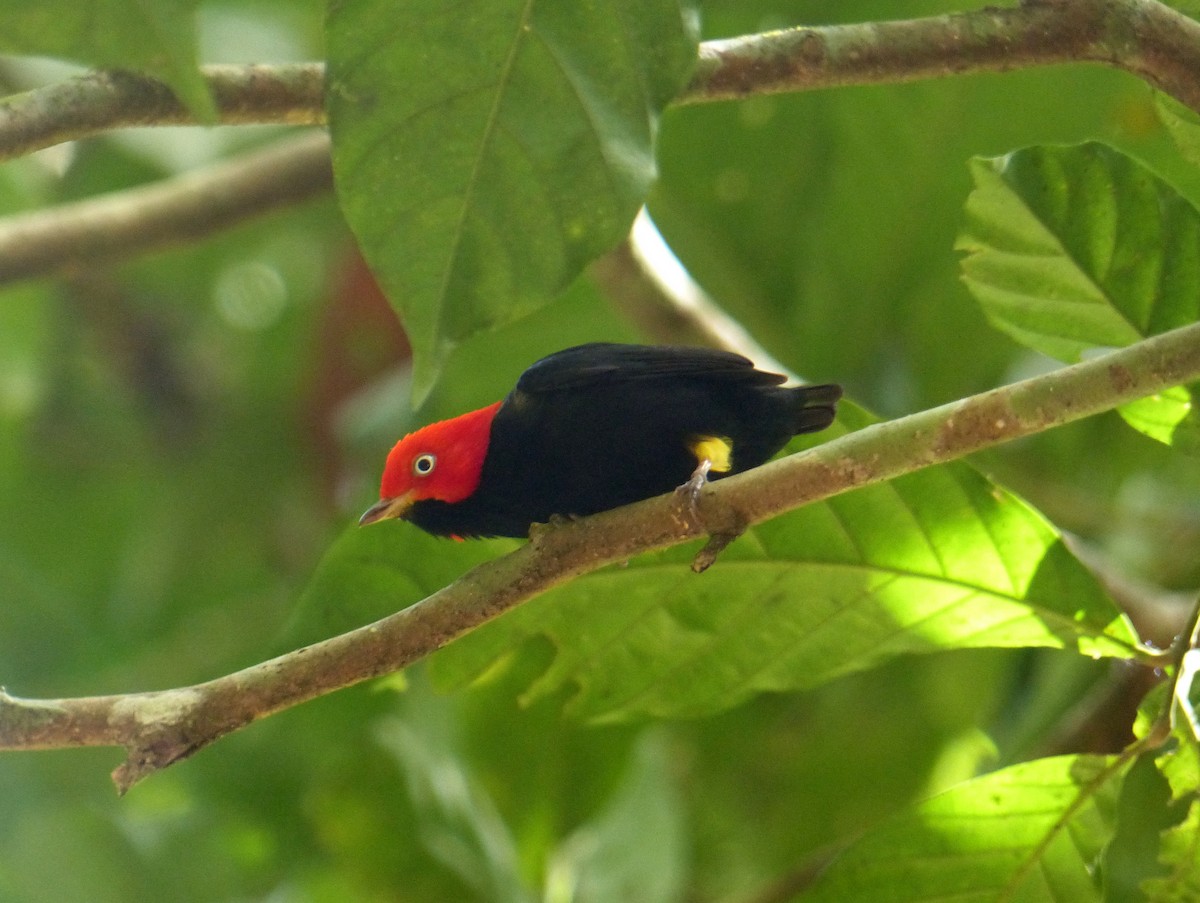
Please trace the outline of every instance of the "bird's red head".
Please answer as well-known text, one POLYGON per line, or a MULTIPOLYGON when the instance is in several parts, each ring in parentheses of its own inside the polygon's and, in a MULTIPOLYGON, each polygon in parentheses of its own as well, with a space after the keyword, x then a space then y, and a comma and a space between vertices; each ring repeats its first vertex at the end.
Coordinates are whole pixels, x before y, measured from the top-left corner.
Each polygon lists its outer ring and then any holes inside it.
POLYGON ((407 435, 394 446, 388 456, 381 481, 380 501, 361 516, 360 525, 384 519, 404 516, 414 502, 431 499, 453 504, 470 496, 478 486, 489 443, 491 423, 502 401, 485 408, 429 425, 407 435))

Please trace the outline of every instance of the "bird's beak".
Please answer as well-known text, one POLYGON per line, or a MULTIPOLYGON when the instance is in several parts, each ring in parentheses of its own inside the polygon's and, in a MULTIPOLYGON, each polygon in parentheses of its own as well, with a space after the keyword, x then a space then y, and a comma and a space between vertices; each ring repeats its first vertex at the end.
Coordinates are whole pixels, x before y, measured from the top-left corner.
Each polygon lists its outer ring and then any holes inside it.
POLYGON ((385 498, 374 504, 363 513, 359 520, 359 525, 363 526, 383 520, 403 517, 411 507, 413 502, 410 494, 406 493, 393 498, 385 498))

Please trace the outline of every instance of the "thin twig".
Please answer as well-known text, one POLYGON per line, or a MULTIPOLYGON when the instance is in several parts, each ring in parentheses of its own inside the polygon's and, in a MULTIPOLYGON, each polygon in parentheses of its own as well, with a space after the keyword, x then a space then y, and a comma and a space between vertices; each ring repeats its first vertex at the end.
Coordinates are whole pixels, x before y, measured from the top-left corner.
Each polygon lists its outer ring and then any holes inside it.
POLYGON ((1171 653, 1175 661, 1175 667, 1172 675, 1167 705, 1167 720, 1172 728, 1177 727, 1181 717, 1196 741, 1200 742, 1200 721, 1190 699, 1191 689, 1200 668, 1200 596, 1198 596, 1191 609, 1185 626, 1172 646, 1171 653))
MULTIPOLYGON (((1019 5, 901 21, 795 28, 702 43, 693 80, 676 102, 682 104, 727 100, 761 94, 807 91, 853 85, 892 84, 952 75, 1009 71, 1047 65, 1093 62, 1128 71, 1200 112, 1200 24, 1155 0, 1027 0, 1019 5)), ((127 126, 195 124, 195 120, 162 82, 131 72, 94 72, 65 82, 36 89, 0 102, 0 161, 61 142, 127 126)), ((220 123, 270 123, 317 124, 324 121, 322 63, 205 67, 201 71, 215 97, 220 123)))
POLYGON ((751 95, 804 91, 833 87, 891 84, 970 73, 1010 71, 1048 65, 1093 62, 1130 72, 1200 113, 1200 24, 1155 0, 1027 0, 1019 5, 910 20, 790 29, 702 43, 699 64, 679 104, 735 99, 751 95))
POLYGON ((674 255, 644 208, 639 213, 626 240, 591 265, 589 272, 611 306, 636 326, 643 335, 656 342, 711 347, 736 352, 752 360, 761 369, 784 373, 787 369, 759 345, 744 327, 714 302, 674 255))
MULTIPOLYGON (((702 43, 695 77, 676 103, 687 104, 851 85, 890 84, 958 74, 1021 69, 1042 65, 1093 62, 1129 71, 1200 112, 1200 25, 1155 0, 1029 0, 1019 6, 902 21, 790 29, 702 43)), ((195 122, 166 85, 152 78, 124 72, 95 72, 0 101, 0 161, 64 141, 132 125, 174 125, 195 122)), ((322 123, 324 65, 309 63, 272 66, 207 66, 201 70, 217 102, 220 123, 322 123)), ((71 221, 75 207, 63 209, 51 223, 62 224, 84 245, 107 246, 104 220, 71 221), (102 231, 90 235, 89 225, 102 231)), ((49 250, 39 256, 41 267, 24 266, 20 271, 25 278, 53 273, 69 261, 49 250)), ((122 248, 125 255, 156 245, 152 240, 165 234, 152 223, 139 231, 152 243, 142 246, 131 240, 122 248)), ((238 219, 227 212, 206 213, 196 204, 197 219, 226 225, 238 219)), ((121 213, 132 234, 141 196, 134 194, 121 213)), ((0 257, 0 284, 14 279, 0 257)), ((10 233, 11 221, 0 221, 0 238, 10 233)), ((631 250, 623 248, 609 262, 631 250)), ((240 208, 248 217, 252 205, 240 208)))
POLYGON ((330 191, 332 180, 328 136, 323 132, 314 132, 146 186, 0 220, 0 285, 101 262, 114 262, 136 251, 143 252, 207 237, 231 225, 330 191))
MULTIPOLYGON (((0 160, 11 159, 45 147, 123 127, 197 124, 195 118, 166 84, 151 77, 123 71, 97 71, 0 100, 0 160)), ((315 63, 269 65, 211 65, 200 68, 214 98, 219 124, 283 124, 314 125, 324 123, 324 64, 315 63)))
MULTIPOLYGON (((677 500, 670 494, 541 532, 535 542, 477 568, 417 604, 367 626, 203 684, 169 691, 89 698, 35 701, 0 695, 0 750, 98 745, 123 745, 129 755, 113 776, 121 791, 161 768, 258 719, 326 693, 405 667, 467 632, 556 585, 642 552, 672 546, 702 535, 698 526, 675 519, 677 500)), ((879 424, 709 486, 699 502, 703 519, 713 533, 767 519, 810 502, 883 481, 1091 415, 1200 377, 1200 323, 1145 340, 1103 357, 890 422, 879 424)))

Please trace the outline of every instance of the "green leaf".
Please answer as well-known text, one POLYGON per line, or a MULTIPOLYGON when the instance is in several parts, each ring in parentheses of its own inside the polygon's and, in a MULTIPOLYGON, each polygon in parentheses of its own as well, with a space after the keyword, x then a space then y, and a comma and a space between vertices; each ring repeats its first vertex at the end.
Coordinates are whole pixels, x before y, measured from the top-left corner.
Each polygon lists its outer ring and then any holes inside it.
POLYGON ((1138 900, 1140 896, 1138 889, 1146 880, 1163 876, 1165 870, 1158 862, 1161 834, 1180 820, 1169 805, 1170 788, 1158 768, 1153 753, 1137 757, 1127 772, 1121 786, 1117 803, 1114 834, 1103 854, 1101 866, 1106 900, 1138 900))
POLYGON ((456 749, 449 712, 438 711, 437 702, 417 692, 418 699, 410 702, 408 719, 393 718, 379 727, 379 739, 406 771, 409 793, 417 813, 421 840, 428 852, 476 892, 479 899, 499 903, 528 903, 533 899, 520 879, 518 856, 514 839, 491 799, 467 767, 463 756, 456 749))
POLYGON ((448 352, 469 335, 513 321, 545 304, 577 276, 584 265, 624 237, 656 172, 653 147, 659 113, 687 79, 697 50, 677 0, 509 0, 448 5, 436 0, 396 4, 386 0, 339 0, 331 5, 328 21, 329 71, 328 105, 335 172, 344 211, 376 276, 403 319, 415 353, 414 396, 423 399, 448 352))
POLYGON ((1193 398, 1193 389, 1177 386, 1160 393, 1135 401, 1121 407, 1119 412, 1124 420, 1136 430, 1164 444, 1173 445, 1192 454, 1200 453, 1200 419, 1192 416, 1193 398))
POLYGON ((1087 756, 1065 756, 1024 763, 967 782, 938 795, 885 822, 841 854, 802 898, 807 903, 871 900, 875 903, 900 903, 941 900, 1082 903, 1101 900, 1094 873, 1097 857, 1113 831, 1113 808, 1122 768, 1116 767, 1113 759, 1087 756))
POLYGON ((137 0, 90 0, 84 4, 75 0, 0 0, 0 52, 58 57, 95 67, 137 70, 164 80, 201 122, 215 122, 216 109, 207 85, 198 70, 196 55, 195 0, 156 0, 148 3, 137 0))
MULTIPOLYGON (((1136 657, 1135 642, 1124 620, 1042 517, 962 464, 936 468, 810 506, 756 527, 731 546, 713 568, 698 577, 688 567, 693 548, 642 556, 625 566, 589 574, 526 604, 454 643, 434 656, 432 674, 441 687, 461 687, 483 673, 515 645, 535 636, 549 637, 558 651, 553 663, 527 693, 530 699, 570 687, 574 712, 588 719, 611 720, 635 716, 698 716, 731 707, 756 694, 811 687, 899 655, 965 647, 1051 646, 1095 656, 1136 657)), ((862 417, 843 405, 842 423, 862 417)))
MULTIPOLYGON (((1192 720, 1182 710, 1182 700, 1176 695, 1167 695, 1168 685, 1159 683, 1140 703, 1134 726, 1135 737, 1144 738, 1161 717, 1165 708, 1174 707, 1173 741, 1163 746, 1153 760, 1166 786, 1159 793, 1169 801, 1165 819, 1157 817, 1142 799, 1133 817, 1158 825, 1161 832, 1156 838, 1155 852, 1143 850, 1141 856, 1157 862, 1158 868, 1146 863, 1141 864, 1141 875, 1153 875, 1142 881, 1140 898, 1150 903, 1189 903, 1200 898, 1200 739, 1193 730, 1192 720)), ((1180 693, 1189 677, 1185 670, 1190 667, 1187 658, 1177 667, 1185 669, 1174 689, 1176 694, 1180 693)))
POLYGON ((348 527, 325 554, 301 596, 281 643, 290 649, 356 628, 413 604, 452 582, 468 569, 516 547, 513 540, 481 540, 462 542, 432 536, 405 523, 390 521, 366 528, 348 527))
POLYGON ((1200 166, 1200 117, 1192 110, 1168 95, 1157 91, 1155 97, 1155 106, 1157 113, 1182 155, 1194 165, 1200 166))
POLYGON ((1194 19, 1200 18, 1200 0, 1166 0, 1165 5, 1170 7, 1194 19))
MULTIPOLYGON (((1118 347, 1195 321, 1200 313, 1200 212, 1141 164, 1105 145, 1089 143, 1071 147, 1032 147, 998 158, 972 160, 971 169, 976 185, 966 204, 967 226, 957 245, 968 253, 962 263, 964 279, 994 325, 1023 344, 1062 361, 1073 362, 1099 348, 1118 347)), ((1132 426, 1161 441, 1195 448, 1200 430, 1191 389, 1181 389, 1139 402, 1123 414, 1132 426)))
POLYGON ((1200 898, 1200 799, 1192 798, 1190 802, 1187 814, 1183 822, 1163 832, 1159 853, 1159 861, 1171 871, 1167 875, 1146 880, 1141 886, 1146 903, 1193 903, 1200 898))
MULTIPOLYGON (((1140 654, 1127 623, 1040 515, 963 464, 932 469, 801 509, 748 531, 704 576, 692 574, 689 565, 694 549, 683 548, 639 557, 627 565, 583 576, 479 628, 433 657, 434 681, 447 690, 469 684, 530 638, 545 636, 557 651, 552 663, 526 694, 530 700, 570 687, 576 691, 571 705, 582 718, 613 720, 642 715, 696 716, 729 708, 759 693, 808 688, 902 655, 958 648, 1048 646, 1092 656, 1136 657, 1140 654)), ((425 597, 475 565, 514 547, 513 540, 456 542, 431 537, 405 523, 349 529, 327 553, 301 600, 287 644, 293 646, 366 623, 425 597)), ((843 404, 842 423, 862 427, 868 418, 843 404)))
POLYGON ((597 817, 579 827, 555 852, 549 865, 545 898, 547 903, 617 903, 634 900, 640 903, 671 903, 682 898, 685 877, 684 808, 674 783, 667 740, 662 734, 652 733, 642 736, 625 779, 597 817))

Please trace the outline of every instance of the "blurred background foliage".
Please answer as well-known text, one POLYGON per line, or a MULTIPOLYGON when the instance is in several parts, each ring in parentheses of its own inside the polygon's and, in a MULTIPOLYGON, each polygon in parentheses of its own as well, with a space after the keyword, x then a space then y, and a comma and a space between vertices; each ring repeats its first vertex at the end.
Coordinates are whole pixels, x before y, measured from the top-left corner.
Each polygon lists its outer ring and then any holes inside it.
MULTIPOLYGON (((563 717, 561 697, 519 706, 514 697, 546 666, 552 651, 532 640, 485 680, 450 697, 434 694, 420 668, 288 711, 218 744, 117 799, 107 778, 115 750, 3 755, 0 768, 0 901, 467 900, 543 899, 614 900, 636 886, 651 900, 745 900, 905 804, 993 766, 1048 751, 1112 750, 1126 739, 1130 714, 1121 666, 1032 651, 970 651, 899 660, 804 693, 760 697, 721 715, 688 721, 595 728, 563 717), (1084 704, 1100 709, 1085 737, 1074 729, 1084 704)), ((203 244, 0 291, 0 681, 19 696, 115 693, 192 683, 250 664, 279 649, 292 610, 320 555, 371 499, 386 447, 410 426, 494 401, 537 356, 580 341, 638 339, 586 276, 543 312, 461 346, 422 409, 408 409, 408 348, 392 314, 372 286, 332 198, 243 225, 203 244)), ((1145 84, 1099 67, 1078 66, 672 109, 664 119, 651 214, 689 272, 777 358, 809 379, 842 381, 855 400, 887 417, 914 411, 1041 371, 1049 365, 991 328, 959 280, 954 244, 970 184, 967 159, 1032 144, 1102 139, 1142 159, 1191 199, 1200 198, 1196 175, 1177 160, 1145 84)), ((1200 584, 1200 478, 1193 463, 1127 428, 1113 413, 993 452, 975 463, 1084 541, 1115 571, 1173 590, 1200 584)), ((121 132, 0 165, 0 211, 11 214, 158 179, 278 136, 279 128, 121 132)), ((263 1, 198 5, 202 60, 271 62, 322 57, 320 3, 263 1)), ((721 37, 785 26, 915 16, 971 7, 960 2, 711 0, 703 4, 703 37, 721 37)), ((57 64, 3 60, 0 79, 9 92, 62 75, 57 64)))

